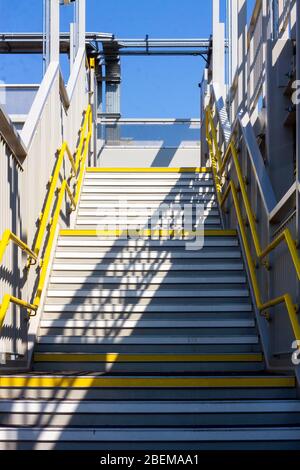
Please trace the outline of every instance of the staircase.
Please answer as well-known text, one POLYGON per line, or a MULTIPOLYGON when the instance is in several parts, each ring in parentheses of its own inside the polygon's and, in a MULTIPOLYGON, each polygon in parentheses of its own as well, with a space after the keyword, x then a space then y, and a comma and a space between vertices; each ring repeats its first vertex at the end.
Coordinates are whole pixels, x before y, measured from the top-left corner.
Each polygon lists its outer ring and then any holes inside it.
POLYGON ((283 374, 271 374, 266 370, 241 249, 236 231, 223 231, 212 176, 208 169, 165 169, 125 170, 87 169, 74 230, 61 230, 56 248, 31 371, 25 374, 8 374, 0 378, 0 449, 194 450, 300 449, 300 403, 297 399, 295 377, 283 374), (184 204, 193 204, 191 225, 194 230, 205 230, 203 250, 188 249, 183 228, 184 204), (140 237, 125 236, 118 224, 127 224, 130 230, 139 228, 140 237), (196 204, 204 205, 204 223, 197 218, 196 204))

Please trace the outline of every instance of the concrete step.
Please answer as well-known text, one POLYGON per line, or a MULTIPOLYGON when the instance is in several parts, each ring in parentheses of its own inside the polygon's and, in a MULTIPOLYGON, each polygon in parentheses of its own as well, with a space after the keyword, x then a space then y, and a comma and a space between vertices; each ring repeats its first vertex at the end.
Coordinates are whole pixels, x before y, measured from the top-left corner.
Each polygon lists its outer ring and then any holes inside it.
POLYGON ((181 329, 192 328, 218 329, 237 328, 255 328, 255 323, 254 319, 243 319, 233 320, 229 319, 223 320, 190 320, 192 321, 184 320, 185 321, 172 319, 166 320, 138 320, 136 321, 124 319, 106 320, 49 320, 41 319, 41 328, 55 328, 59 327, 68 328, 119 328, 153 329, 157 328, 170 329, 177 328, 181 329))
POLYGON ((51 289, 55 285, 68 284, 82 286, 88 284, 97 284, 99 287, 107 284, 114 285, 118 287, 125 286, 131 289, 137 288, 142 285, 146 286, 155 285, 160 286, 166 284, 178 284, 182 286, 186 284, 209 284, 207 285, 215 284, 219 285, 234 284, 246 284, 246 275, 236 275, 232 274, 225 276, 219 276, 214 274, 203 276, 189 276, 187 271, 187 276, 173 275, 156 275, 134 276, 136 275, 128 276, 99 276, 95 275, 89 276, 78 276, 74 275, 69 277, 63 276, 51 276, 50 281, 51 289))
MULTIPOLYGON (((143 374, 147 373, 152 374, 172 373, 176 374, 183 373, 215 373, 222 372, 235 373, 256 372, 264 370, 264 364, 259 362, 223 363, 225 362, 207 363, 197 363, 193 362, 179 363, 131 363, 77 362, 65 362, 61 363, 56 361, 42 362, 33 362, 32 371, 39 372, 49 373, 53 372, 58 373, 87 372, 91 371, 94 372, 116 374, 124 373, 133 374, 143 374)), ((67 355, 71 355, 68 351, 67 355)))
POLYGON ((153 354, 153 352, 157 353, 167 354, 165 353, 173 354, 175 349, 177 354, 236 354, 261 353, 261 347, 259 342, 253 343, 212 344, 202 343, 177 343, 174 346, 171 342, 154 344, 148 343, 135 343, 127 344, 120 339, 112 345, 100 343, 92 340, 93 336, 87 337, 87 341, 80 341, 80 336, 53 336, 51 331, 50 335, 40 336, 35 348, 35 352, 41 352, 66 353, 70 354, 75 353, 80 353, 84 354, 97 353, 109 354, 113 350, 114 353, 123 353, 142 354, 146 353, 153 354))
POLYGON ((77 250, 71 250, 61 249, 56 251, 55 255, 55 259, 70 259, 74 260, 81 259, 94 259, 98 262, 102 260, 111 259, 117 261, 130 259, 139 260, 152 259, 157 261, 168 261, 177 259, 184 260, 205 260, 203 259, 212 260, 210 259, 218 260, 219 263, 229 259, 241 259, 241 253, 239 249, 221 250, 217 250, 205 248, 201 250, 194 251, 182 250, 165 251, 161 250, 154 251, 154 249, 136 252, 136 250, 131 251, 122 249, 124 250, 121 251, 115 248, 103 252, 99 251, 77 250))
MULTIPOLYGON (((153 239, 161 240, 170 239, 179 239, 189 241, 194 241, 196 236, 202 237, 202 232, 207 229, 212 230, 220 230, 222 227, 221 222, 215 223, 203 223, 193 226, 189 231, 189 236, 183 236, 181 231, 185 230, 181 224, 155 224, 154 228, 151 224, 113 224, 102 223, 96 224, 76 224, 75 229, 79 231, 85 230, 88 231, 92 231, 97 230, 100 235, 104 233, 106 237, 114 234, 116 230, 126 234, 126 238, 137 239, 141 239, 148 238, 150 232, 153 239), (166 234, 171 232, 175 234, 169 235, 166 234)), ((203 248, 201 244, 199 248, 194 248, 194 250, 203 248)))
POLYGON ((87 172, 85 175, 85 181, 93 181, 97 180, 109 182, 112 184, 123 181, 137 182, 142 181, 145 185, 150 184, 154 182, 158 182, 160 183, 165 181, 172 182, 178 182, 182 183, 185 182, 189 182, 210 180, 214 179, 211 172, 203 173, 157 173, 153 174, 145 173, 141 173, 137 174, 133 173, 91 173, 87 172))
POLYGON ((161 188, 168 188, 176 190, 180 190, 188 188, 191 189, 196 189, 200 187, 214 186, 214 182, 212 178, 205 177, 207 178, 197 179, 190 178, 180 179, 160 179, 156 178, 150 179, 136 179, 132 178, 122 179, 107 179, 89 178, 85 178, 84 183, 84 187, 89 187, 93 186, 100 187, 115 188, 116 186, 119 188, 139 188, 143 193, 146 188, 150 191, 156 187, 161 188))
MULTIPOLYGON (((96 201, 91 200, 86 202, 80 200, 80 210, 114 210, 117 208, 123 207, 126 209, 137 210, 137 211, 146 209, 155 211, 166 205, 159 201, 155 202, 150 201, 142 204, 139 200, 134 201, 130 201, 126 202, 125 200, 121 201, 111 202, 107 202, 105 203, 100 200, 96 201)), ((217 201, 212 199, 204 199, 203 204, 206 209, 214 209, 218 208, 217 201)), ((171 209, 175 208, 178 209, 178 207, 184 208, 184 204, 176 203, 172 202, 167 206, 171 209)), ((196 203, 191 206, 195 209, 196 203)))
POLYGON ((136 256, 147 256, 148 254, 153 258, 155 258, 155 253, 159 261, 162 258, 167 261, 173 258, 185 258, 184 254, 186 253, 188 261, 191 258, 190 254, 197 252, 197 262, 201 263, 202 258, 207 258, 211 254, 216 263, 217 257, 212 255, 219 253, 221 254, 226 253, 225 260, 231 257, 238 258, 238 253, 240 253, 237 246, 222 246, 206 245, 202 246, 203 240, 199 238, 199 244, 195 246, 195 241, 184 240, 184 245, 175 247, 171 249, 167 246, 160 246, 150 245, 143 247, 144 246, 124 245, 119 245, 112 243, 112 245, 102 246, 100 239, 98 244, 90 244, 89 241, 83 242, 81 247, 79 243, 70 245, 57 246, 56 253, 73 253, 75 258, 77 253, 92 253, 101 255, 102 257, 106 254, 111 256, 111 252, 115 254, 115 258, 122 256, 135 254, 136 256), (190 249, 194 247, 197 249, 190 249))
POLYGON ((152 376, 148 375, 128 376, 129 375, 120 376, 96 374, 75 374, 66 376, 57 374, 50 375, 27 373, 29 374, 1 375, 0 388, 64 388, 66 389, 97 388, 101 387, 106 388, 131 389, 146 388, 156 389, 199 388, 208 389, 229 388, 233 390, 241 388, 253 389, 266 388, 295 388, 296 382, 295 377, 291 375, 280 375, 261 373, 218 375, 197 375, 193 376, 183 375, 152 376))
MULTIPOLYGON (((158 250, 169 249, 173 250, 182 249, 186 249, 186 240, 165 240, 143 239, 102 238, 95 236, 79 236, 76 235, 72 236, 60 236, 57 242, 57 247, 77 247, 81 248, 86 247, 95 247, 103 249, 119 248, 120 249, 136 249, 138 248, 147 250, 154 248, 158 250)), ((223 237, 225 236, 215 237, 204 237, 204 243, 203 247, 214 247, 220 249, 225 247, 232 248, 236 248, 239 246, 237 237, 223 237)), ((75 234, 78 233, 74 231, 75 234)))
MULTIPOLYGON (((134 214, 122 209, 121 210, 117 209, 114 213, 109 214, 103 210, 97 210, 98 213, 91 216, 86 215, 83 211, 79 214, 76 221, 76 226, 80 225, 78 221, 85 220, 89 221, 95 219, 95 222, 86 222, 86 225, 104 224, 108 225, 108 228, 114 229, 113 225, 117 226, 121 225, 121 228, 126 228, 126 224, 130 226, 136 226, 137 229, 146 228, 152 228, 152 230, 159 228, 167 230, 182 229, 188 230, 190 234, 192 230, 204 231, 202 230, 221 230, 219 211, 204 211, 204 216, 199 212, 194 212, 192 216, 188 213, 184 218, 183 214, 175 215, 171 215, 159 214, 152 211, 147 214, 134 214), (217 225, 217 227, 210 227, 213 225, 217 225)), ((76 228, 80 231, 80 226, 76 228)), ((192 234, 188 237, 191 238, 192 234)))
POLYGON ((111 192, 109 194, 101 193, 92 193, 91 191, 87 191, 81 194, 80 202, 90 202, 99 203, 108 202, 116 204, 121 201, 132 204, 147 202, 158 202, 159 204, 166 203, 196 203, 202 201, 210 202, 211 201, 217 201, 216 194, 212 191, 208 191, 197 193, 198 194, 190 193, 186 194, 182 192, 178 193, 164 194, 162 198, 162 194, 149 194, 127 193, 127 194, 111 192))
POLYGON ((0 398, 12 400, 18 399, 45 400, 101 400, 170 400, 170 389, 173 401, 182 400, 271 400, 296 399, 295 379, 293 377, 258 374, 219 376, 214 377, 208 376, 194 376, 180 375, 163 377, 147 376, 105 376, 93 374, 88 375, 74 374, 65 376, 53 374, 48 375, 36 374, 2 376, 0 383, 0 398))
POLYGON ((64 320, 53 320, 51 326, 47 326, 48 320, 42 321, 39 332, 40 335, 53 335, 76 336, 80 335, 95 336, 102 338, 115 336, 121 343, 126 338, 130 337, 139 339, 139 345, 144 338, 146 344, 147 337, 159 336, 164 337, 168 336, 177 338, 181 336, 198 337, 200 345, 202 339, 203 343, 212 344, 213 340, 216 344, 247 344, 251 343, 258 344, 259 341, 256 332, 255 328, 232 328, 228 327, 225 332, 222 328, 216 331, 214 328, 189 328, 179 329, 175 325, 168 328, 150 327, 146 328, 142 327, 137 327, 127 328, 118 326, 104 327, 99 326, 94 322, 74 321, 73 325, 67 322, 65 326, 60 326, 59 322, 64 320))
MULTIPOLYGON (((170 388, 112 388, 108 387, 94 388, 89 387, 73 388, 66 389, 61 387, 49 388, 39 387, 38 385, 29 387, 8 387, 6 386, 0 387, 0 399, 17 400, 21 399, 28 400, 57 400, 61 401, 70 400, 92 400, 119 401, 126 400, 135 401, 162 400, 166 401, 170 400, 170 388)), ((186 387, 182 388, 172 388, 172 400, 208 400, 213 403, 216 400, 297 400, 295 388, 291 387, 287 388, 278 387, 266 388, 248 388, 244 387, 236 388, 213 388, 186 387)))
POLYGON ((299 450, 300 427, 282 427, 274 428, 270 427, 236 428, 231 427, 199 429, 189 428, 184 429, 180 428, 118 428, 112 429, 96 428, 41 428, 37 427, 31 428, 26 427, 19 430, 12 428, 0 428, 0 450, 8 450, 90 450, 101 450, 105 451, 112 450, 176 450, 262 450, 273 449, 276 442, 276 449, 285 450, 299 450), (19 442, 15 442, 17 435, 19 442))
POLYGON ((43 315, 44 320, 61 320, 65 319, 82 320, 121 321, 127 320, 136 322, 142 320, 147 321, 151 320, 176 321, 218 321, 222 321, 253 320, 253 316, 252 313, 244 312, 218 312, 209 314, 208 312, 161 312, 127 313, 118 313, 102 312, 99 307, 98 312, 92 313, 87 313, 83 311, 64 311, 58 312, 52 311, 48 312, 44 310, 43 315))
POLYGON ((210 264, 200 261, 193 262, 192 259, 182 263, 177 261, 148 262, 142 262, 129 263, 124 262, 120 259, 116 262, 107 262, 103 261, 99 263, 93 260, 93 263, 87 264, 84 259, 76 260, 70 259, 66 262, 58 258, 53 265, 52 275, 65 275, 69 276, 74 275, 96 275, 102 271, 105 275, 113 274, 117 276, 124 276, 124 273, 132 273, 132 275, 148 275, 153 272, 153 276, 157 272, 161 273, 176 274, 184 273, 198 275, 204 272, 224 274, 239 274, 244 268, 243 264, 237 260, 233 262, 225 260, 221 264, 216 260, 211 260, 210 264))
POLYGON ((179 354, 175 352, 168 354, 169 353, 160 354, 156 353, 122 354, 118 353, 98 354, 69 353, 35 352, 34 357, 33 371, 86 371, 91 370, 101 372, 109 372, 110 374, 121 373, 162 373, 217 372, 256 371, 263 370, 264 366, 261 353, 235 354, 179 354))
MULTIPOLYGON (((138 195, 140 200, 144 199, 144 195, 147 196, 155 194, 160 196, 161 202, 165 202, 165 196, 169 196, 180 195, 181 197, 190 196, 194 197, 200 194, 209 194, 214 193, 215 190, 213 185, 201 185, 192 188, 188 187, 181 187, 162 185, 150 187, 144 187, 132 186, 118 186, 118 195, 125 195, 134 194, 138 195)), ((116 199, 116 186, 104 186, 100 183, 95 186, 93 185, 91 186, 84 183, 82 189, 82 194, 104 194, 106 195, 113 194, 116 199)))
MULTIPOLYGON (((150 230, 154 231, 159 229, 164 230, 175 230, 178 232, 184 229, 183 223, 179 222, 165 221, 151 221, 151 219, 144 220, 136 219, 127 220, 119 219, 106 219, 108 218, 90 219, 79 217, 76 222, 75 228, 78 229, 94 230, 92 229, 105 230, 125 230, 130 229, 134 234, 132 237, 137 234, 142 230, 150 230)), ((207 227, 208 229, 217 230, 221 228, 221 222, 219 218, 210 218, 208 217, 203 220, 191 225, 190 227, 190 231, 201 231, 207 227)))
MULTIPOLYGON (((41 325, 41 328, 48 329, 45 334, 53 337, 53 342, 80 344, 119 345, 117 344, 128 345, 206 345, 242 345, 256 345, 260 343, 256 333, 245 335, 230 335, 230 331, 227 335, 215 335, 213 331, 204 335, 197 334, 193 328, 193 333, 189 333, 184 331, 176 335, 158 335, 158 330, 155 331, 156 335, 153 335, 151 330, 146 334, 139 334, 122 336, 120 331, 118 336, 110 336, 104 332, 101 334, 96 334, 94 328, 90 334, 88 328, 78 328, 75 331, 75 325, 63 328, 56 323, 55 327, 58 332, 55 336, 54 321, 52 321, 52 327, 41 325), (85 338, 80 338, 83 331, 85 338), (60 333, 62 337, 59 340, 60 333), (62 335, 59 331, 62 330, 62 335)), ((40 329, 40 338, 43 336, 40 329)), ((46 341, 50 342, 49 337, 46 341)))
POLYGON ((84 288, 79 290, 75 289, 66 290, 64 289, 48 289, 48 298, 82 299, 93 298, 97 298, 103 300, 108 300, 114 298, 121 300, 132 299, 136 298, 151 299, 155 298, 155 300, 162 298, 185 298, 183 299, 192 298, 196 299, 207 298, 242 298, 249 297, 249 291, 246 287, 237 288, 211 289, 199 287, 198 289, 178 288, 171 289, 165 288, 161 288, 159 289, 150 287, 130 290, 131 289, 116 289, 112 290, 108 289, 97 289, 93 287, 89 289, 84 288))
POLYGON ((113 401, 54 401, 39 400, 35 401, 15 400, 2 400, 0 404, 0 426, 11 426, 32 427, 37 426, 53 428, 57 426, 86 427, 94 426, 99 427, 121 427, 125 426, 129 428, 146 425, 159 428, 167 426, 174 426, 182 427, 193 426, 198 429, 207 426, 264 426, 300 426, 300 416, 299 401, 293 400, 284 400, 240 401, 236 402, 230 401, 142 401, 138 402, 122 401, 117 403, 113 401))
MULTIPOLYGON (((174 218, 174 219, 169 218, 143 217, 129 217, 121 218, 117 216, 115 217, 107 217, 106 215, 95 217, 86 217, 82 215, 77 217, 76 227, 80 227, 82 225, 88 226, 91 228, 96 225, 100 225, 99 229, 108 227, 124 229, 128 227, 137 228, 152 228, 152 230, 160 228, 171 229, 180 229, 184 228, 184 223, 183 219, 174 218)), ((197 221, 193 221, 190 225, 190 230, 202 230, 202 225, 207 226, 215 226, 216 230, 219 225, 221 229, 219 216, 215 217, 211 216, 204 216, 203 219, 198 217, 197 221)))
POLYGON ((222 298, 220 302, 215 301, 204 304, 204 302, 194 304, 192 303, 187 304, 183 299, 181 303, 179 301, 173 302, 168 301, 165 303, 160 302, 155 304, 153 303, 141 305, 139 301, 137 304, 123 305, 108 303, 102 305, 98 303, 94 304, 90 303, 86 304, 71 302, 67 304, 56 304, 48 299, 44 307, 44 312, 70 312, 93 313, 97 313, 101 312, 106 313, 121 313, 126 315, 133 313, 177 313, 204 312, 211 314, 211 313, 234 312, 252 312, 252 306, 250 301, 230 303, 232 302, 226 303, 222 298))
POLYGON ((150 209, 146 207, 139 209, 138 208, 119 205, 112 209, 105 208, 99 209, 100 208, 90 209, 84 209, 80 207, 78 213, 78 217, 94 217, 98 218, 102 216, 109 217, 119 217, 121 218, 125 216, 129 218, 140 218, 159 217, 160 219, 169 218, 169 219, 182 217, 185 215, 190 218, 190 211, 192 214, 194 219, 196 215, 200 216, 219 217, 219 210, 215 208, 203 208, 203 212, 200 212, 200 207, 192 206, 189 212, 183 209, 169 208, 161 207, 157 209, 150 209))
POLYGON ((147 175, 152 177, 158 177, 158 175, 176 175, 180 176, 187 175, 193 175, 195 176, 203 174, 211 173, 212 171, 211 167, 191 167, 187 166, 187 167, 133 167, 110 167, 112 168, 104 167, 86 167, 86 175, 97 175, 95 174, 104 175, 112 175, 117 177, 120 175, 134 175, 138 176, 147 175))

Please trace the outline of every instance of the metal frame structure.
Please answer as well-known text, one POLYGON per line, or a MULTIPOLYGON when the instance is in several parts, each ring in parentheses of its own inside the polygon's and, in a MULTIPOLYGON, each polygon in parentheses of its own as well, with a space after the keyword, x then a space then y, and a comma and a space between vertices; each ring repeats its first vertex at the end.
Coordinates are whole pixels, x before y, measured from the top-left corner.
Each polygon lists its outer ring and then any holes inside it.
MULTIPOLYGON (((300 120, 299 103, 293 103, 293 97, 299 95, 298 83, 300 70, 300 34, 299 30, 300 1, 278 2, 278 22, 273 19, 273 3, 265 0, 256 0, 249 22, 247 18, 247 0, 228 0, 226 14, 228 53, 224 50, 223 29, 220 25, 220 0, 214 0, 212 59, 202 81, 204 120, 202 138, 206 134, 207 145, 202 145, 202 166, 206 163, 208 155, 212 161, 212 167, 219 169, 215 175, 217 187, 221 190, 219 202, 226 210, 226 227, 238 226, 248 263, 250 277, 258 312, 267 306, 269 317, 258 320, 268 362, 270 368, 292 367, 290 359, 293 338, 299 339, 298 310, 300 291, 299 242, 300 238, 299 225, 300 215, 299 152, 300 120), (232 154, 240 166, 239 171, 229 161, 232 154), (286 304, 294 335, 292 333, 283 303, 286 304), (268 260, 264 265, 260 265, 262 256, 268 260), (260 248, 267 245, 265 251, 260 248)), ((299 368, 295 367, 299 378, 299 368)))
MULTIPOLYGON (((102 45, 110 46, 118 49, 120 55, 184 55, 201 56, 206 60, 207 55, 210 53, 211 43, 209 39, 151 39, 147 36, 143 39, 129 39, 117 38, 111 34, 105 33, 87 32, 85 36, 86 45, 88 53, 98 53, 103 56, 102 45)), ((19 53, 26 54, 39 54, 43 52, 43 34, 39 33, 0 33, 0 53, 7 54, 19 53)), ((70 53, 71 43, 71 33, 60 33, 60 53, 70 53)))
POLYGON ((1 360, 11 357, 20 358, 23 367, 29 367, 40 315, 39 305, 41 299, 43 283, 48 279, 48 264, 59 225, 68 226, 69 214, 68 207, 75 208, 86 162, 90 157, 90 151, 93 147, 92 134, 92 113, 89 103, 92 95, 90 89, 93 85, 91 68, 88 63, 85 47, 85 0, 76 0, 78 11, 76 29, 78 36, 77 47, 70 77, 66 87, 60 71, 59 61, 60 47, 59 14, 59 0, 51 0, 49 4, 49 34, 47 47, 49 52, 49 62, 44 75, 22 129, 18 132, 4 110, 0 106, 0 191, 1 207, 0 230, 3 234, 0 250, 4 268, 14 274, 9 281, 1 283, 0 292, 1 299, 0 320, 9 332, 1 341, 1 360), (36 272, 28 266, 24 271, 24 258, 21 253, 29 253, 30 260, 36 261, 39 252, 39 261, 36 272), (29 325, 24 320, 24 308, 34 313, 29 325), (69 160, 62 165, 62 159, 67 149, 65 142, 69 142, 69 160), (45 221, 44 211, 50 207, 53 217, 45 221), (43 207, 46 189, 49 184, 49 202, 43 207), (73 160, 73 150, 76 149, 75 167, 73 160), (62 211, 67 216, 63 219, 59 216, 62 211), (60 156, 57 160, 57 149, 61 149, 60 156), (84 112, 87 108, 85 121, 83 122, 84 112), (25 272, 20 283, 21 272, 25 272), (68 196, 71 202, 70 207, 67 201, 68 196))
MULTIPOLYGON (((284 120, 286 113, 285 104, 291 100, 294 79, 299 77, 299 54, 295 57, 295 48, 300 48, 299 21, 299 2, 284 3, 285 9, 280 15, 278 36, 272 32, 272 9, 266 0, 257 0, 249 25, 247 21, 247 0, 227 0, 228 39, 225 38, 225 26, 220 20, 220 1, 213 0, 213 37, 209 39, 152 39, 147 36, 142 39, 119 39, 110 34, 96 33, 85 33, 85 8, 82 0, 75 2, 76 20, 69 33, 60 33, 59 28, 59 0, 50 0, 48 4, 46 34, 0 34, 0 53, 46 53, 46 71, 22 130, 19 135, 4 110, 0 110, 0 131, 5 137, 1 150, 3 154, 13 153, 17 181, 22 178, 17 173, 22 170, 25 176, 22 189, 15 182, 14 194, 20 192, 21 205, 23 191, 27 187, 30 211, 26 237, 14 221, 16 229, 11 230, 13 239, 22 250, 31 249, 27 239, 33 240, 34 254, 38 256, 42 247, 48 222, 50 202, 46 204, 39 218, 34 194, 43 190, 56 160, 47 161, 48 153, 55 155, 55 149, 60 148, 59 161, 61 165, 65 154, 69 157, 66 162, 73 179, 79 167, 72 161, 72 152, 63 142, 71 142, 70 149, 78 148, 78 130, 82 125, 82 110, 89 108, 89 119, 92 119, 90 105, 94 105, 93 125, 105 116, 105 122, 121 123, 119 98, 121 77, 120 60, 121 55, 204 55, 208 62, 202 86, 204 123, 202 131, 203 144, 201 165, 205 166, 209 157, 217 160, 216 186, 224 189, 219 204, 229 210, 226 216, 228 227, 238 226, 244 243, 249 236, 251 248, 245 247, 253 279, 253 267, 249 260, 251 256, 259 262, 267 258, 266 265, 262 264, 257 281, 258 288, 253 286, 254 293, 262 292, 265 285, 265 297, 256 294, 258 311, 275 307, 273 316, 283 318, 282 302, 270 303, 268 299, 284 299, 289 287, 288 310, 293 325, 296 313, 294 305, 299 304, 300 295, 298 250, 300 217, 299 148, 299 105, 288 111, 289 123, 284 120), (66 88, 59 69, 59 56, 61 52, 70 54, 71 75, 66 88), (37 155, 49 163, 42 174, 39 189, 33 192, 32 177, 36 183, 39 162, 37 155), (105 115, 101 111, 103 81, 110 106, 105 115), (291 135, 295 133, 295 163, 291 158, 291 135), (57 124, 51 135, 46 132, 49 120, 57 124), (40 233, 35 240, 35 219, 39 219, 40 233), (296 67, 296 74, 289 69, 291 61, 296 67), (243 226, 245 216, 250 229, 243 226), (232 184, 224 176, 225 169, 232 184), (230 157, 235 164, 229 168, 230 157), (29 161, 28 155, 33 155, 34 160, 29 161), (32 170, 31 161, 37 163, 32 170), (236 164, 239 156, 240 166, 236 164)), ((262 324, 262 336, 268 337, 270 349, 267 353, 271 366, 286 365, 286 355, 289 350, 290 335, 286 331, 284 344, 276 339, 276 320, 274 325, 262 324)), ((66 175, 62 173, 63 193, 69 195, 73 209, 77 205, 78 193, 73 193, 66 175)), ((86 122, 80 135, 91 141, 91 149, 96 149, 97 137, 86 136, 86 122)), ((53 197, 58 173, 54 172, 50 182, 50 193, 53 197)), ((167 161, 174 157, 174 148, 166 157, 163 143, 159 151, 167 161)), ((10 206, 4 215, 5 229, 10 225, 10 206)), ((10 200, 3 183, 0 188, 2 200, 10 200)), ((24 298, 22 287, 13 298, 24 298)), ((2 168, 3 179, 8 172, 8 168, 2 168)), ((27 293, 32 290, 33 282, 31 278, 27 293)), ((108 152, 107 159, 111 159, 114 149, 108 152)), ((84 142, 79 141, 80 156, 84 142)), ((149 159, 154 159, 148 148, 149 159)), ((83 178, 80 170, 78 183, 83 178)), ((15 207, 15 217, 20 209, 15 207)), ((10 244, 7 249, 10 254, 12 248, 10 244)), ((289 325, 284 318, 282 324, 289 325)))

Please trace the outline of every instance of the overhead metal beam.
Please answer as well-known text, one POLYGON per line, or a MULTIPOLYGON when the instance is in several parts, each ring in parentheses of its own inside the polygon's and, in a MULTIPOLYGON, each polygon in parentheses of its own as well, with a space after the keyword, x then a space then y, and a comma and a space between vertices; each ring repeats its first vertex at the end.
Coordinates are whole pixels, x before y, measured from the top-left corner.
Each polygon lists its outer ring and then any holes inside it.
MULTIPOLYGON (((15 53, 27 54, 43 53, 43 33, 0 33, 0 53, 6 53, 10 54, 15 53)), ((113 41, 113 35, 104 33, 88 33, 86 36, 86 44, 92 48, 91 41, 101 41, 106 40, 113 41)), ((70 33, 60 33, 60 53, 69 53, 70 47, 70 33)))
POLYGON ((147 46, 151 48, 160 48, 166 47, 171 48, 175 47, 176 48, 205 48, 209 47, 209 39, 150 39, 144 38, 146 39, 114 39, 121 47, 132 48, 143 48, 147 46))
MULTIPOLYGON (((91 52, 102 48, 102 45, 115 47, 124 55, 124 49, 128 50, 127 55, 137 55, 136 49, 144 49, 148 52, 152 49, 164 49, 161 55, 166 55, 166 49, 178 49, 182 52, 174 55, 201 55, 210 53, 211 44, 210 39, 151 39, 147 38, 141 39, 120 39, 111 34, 103 33, 95 33, 91 32, 86 34, 86 43, 87 47, 91 52)), ((27 53, 34 54, 43 52, 43 33, 0 33, 0 53, 20 53, 24 54, 27 53)), ((60 53, 69 53, 70 47, 70 33, 60 33, 60 53)), ((168 55, 172 51, 167 51, 168 55)))
MULTIPOLYGON (((127 51, 120 50, 118 54, 120 56, 161 56, 165 55, 174 56, 203 56, 208 54, 209 53, 205 50, 200 51, 194 50, 153 50, 139 50, 141 51, 133 50, 125 50, 127 51)), ((104 56, 107 55, 103 52, 99 52, 99 56, 104 56)))

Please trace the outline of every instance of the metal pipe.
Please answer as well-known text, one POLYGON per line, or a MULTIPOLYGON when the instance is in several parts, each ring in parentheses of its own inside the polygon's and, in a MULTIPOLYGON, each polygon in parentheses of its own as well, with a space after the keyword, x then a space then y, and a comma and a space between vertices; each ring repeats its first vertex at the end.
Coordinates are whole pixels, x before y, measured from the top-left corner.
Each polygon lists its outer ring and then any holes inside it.
MULTIPOLYGON (((100 42, 104 44, 111 44, 118 49, 143 48, 147 49, 152 48, 176 48, 183 49, 187 48, 204 49, 207 54, 211 46, 210 38, 196 38, 190 39, 184 38, 180 39, 176 38, 160 39, 162 38, 146 39, 115 38, 114 35, 106 33, 86 32, 86 44, 91 47, 93 42, 100 42)), ((43 42, 44 37, 43 33, 22 33, 0 33, 0 53, 43 53, 43 42)), ((64 32, 60 34, 60 51, 65 53, 69 52, 70 46, 70 32, 64 32)))

